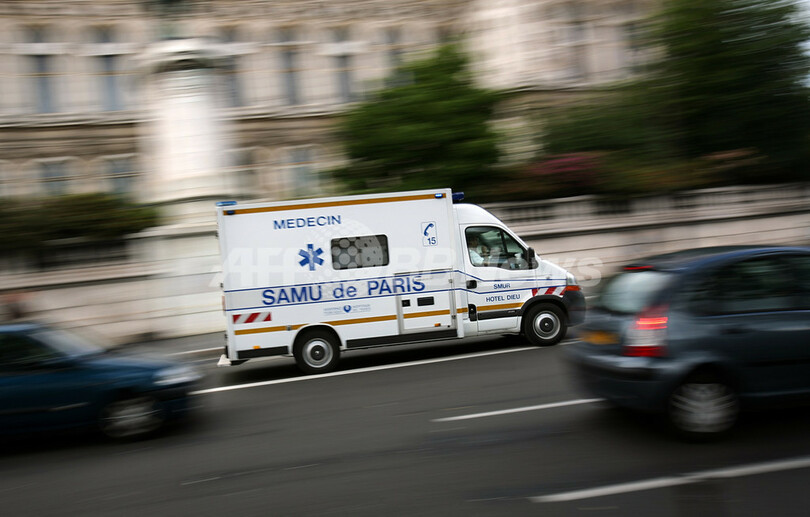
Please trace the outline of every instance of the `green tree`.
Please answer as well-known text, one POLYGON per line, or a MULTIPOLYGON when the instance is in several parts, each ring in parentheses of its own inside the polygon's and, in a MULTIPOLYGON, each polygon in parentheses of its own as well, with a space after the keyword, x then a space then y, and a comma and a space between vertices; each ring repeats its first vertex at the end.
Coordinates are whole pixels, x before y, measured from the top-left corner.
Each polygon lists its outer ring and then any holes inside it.
POLYGON ((349 166, 333 174, 353 192, 393 189, 412 189, 450 187, 459 190, 473 186, 489 175, 499 158, 496 136, 488 124, 498 99, 495 93, 474 87, 465 56, 453 45, 445 45, 430 58, 406 64, 396 71, 388 86, 374 94, 371 99, 349 112, 340 125, 349 160, 349 166))
POLYGON ((640 79, 614 88, 598 102, 561 110, 548 117, 545 135, 548 153, 601 152, 605 169, 613 172, 614 177, 606 178, 602 185, 634 185, 652 189, 661 182, 665 188, 685 188, 718 182, 769 181, 801 178, 808 166, 807 142, 810 135, 810 100, 807 83, 810 61, 804 49, 810 35, 794 0, 666 0, 661 11, 651 18, 645 37, 651 54, 656 56, 640 79), (644 171, 659 170, 658 179, 646 180, 644 171), (663 181, 662 174, 679 175, 671 181, 663 181))
POLYGON ((104 243, 118 240, 158 224, 157 211, 152 207, 135 204, 114 196, 97 193, 24 200, 10 201, 0 207, 0 240, 11 244, 1 250, 0 254, 17 252, 36 253, 44 249, 49 241, 57 241, 61 239, 79 239, 88 243, 104 243))
POLYGON ((807 83, 810 61, 804 47, 810 36, 807 25, 799 18, 799 8, 794 0, 669 0, 655 26, 654 41, 664 54, 652 67, 652 97, 660 107, 661 118, 679 151, 690 158, 734 150, 748 149, 765 156, 770 168, 788 172, 804 165, 808 133, 810 129, 810 106, 807 83))

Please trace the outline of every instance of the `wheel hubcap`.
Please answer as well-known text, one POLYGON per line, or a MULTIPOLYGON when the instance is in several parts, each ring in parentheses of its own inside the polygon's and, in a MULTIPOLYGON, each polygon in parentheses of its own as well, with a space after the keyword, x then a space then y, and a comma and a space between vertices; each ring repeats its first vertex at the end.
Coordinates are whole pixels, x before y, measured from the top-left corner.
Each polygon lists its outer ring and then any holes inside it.
POLYGON ((553 338, 558 334, 560 326, 559 320, 555 314, 548 312, 544 312, 537 316, 534 321, 534 329, 536 334, 543 339, 549 339, 553 338))
POLYGON ((152 399, 146 398, 141 398, 117 402, 108 407, 103 423, 105 433, 110 436, 120 438, 134 436, 154 430, 160 425, 161 419, 152 399))
POLYGON ((327 343, 321 340, 314 340, 307 343, 304 348, 304 356, 308 364, 313 367, 322 367, 326 365, 331 361, 333 354, 331 346, 327 343))
POLYGON ((737 411, 736 397, 729 387, 718 383, 701 384, 697 383, 690 383, 682 386, 674 393, 671 400, 673 421, 680 428, 689 432, 702 433, 714 433, 724 431, 731 427, 736 417, 737 411))

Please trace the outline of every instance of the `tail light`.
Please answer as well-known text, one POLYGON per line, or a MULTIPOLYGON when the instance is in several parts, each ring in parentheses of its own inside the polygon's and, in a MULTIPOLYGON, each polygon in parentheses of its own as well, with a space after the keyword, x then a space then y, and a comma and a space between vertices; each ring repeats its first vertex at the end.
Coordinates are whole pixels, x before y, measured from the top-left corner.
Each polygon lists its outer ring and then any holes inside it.
POLYGON ((623 355, 633 357, 661 357, 666 355, 666 334, 668 323, 668 318, 666 314, 666 307, 654 307, 641 312, 627 333, 623 351, 623 355))

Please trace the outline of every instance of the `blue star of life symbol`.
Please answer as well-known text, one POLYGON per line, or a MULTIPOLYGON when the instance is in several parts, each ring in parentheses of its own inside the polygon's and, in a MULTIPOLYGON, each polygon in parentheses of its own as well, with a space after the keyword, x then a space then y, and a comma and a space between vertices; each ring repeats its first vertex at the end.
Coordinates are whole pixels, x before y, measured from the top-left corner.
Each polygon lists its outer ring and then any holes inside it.
POLYGON ((322 265, 324 261, 320 256, 324 251, 319 247, 316 251, 313 244, 308 244, 306 250, 303 249, 299 250, 299 255, 304 258, 298 263, 303 267, 309 266, 309 271, 314 271, 316 265, 322 265))

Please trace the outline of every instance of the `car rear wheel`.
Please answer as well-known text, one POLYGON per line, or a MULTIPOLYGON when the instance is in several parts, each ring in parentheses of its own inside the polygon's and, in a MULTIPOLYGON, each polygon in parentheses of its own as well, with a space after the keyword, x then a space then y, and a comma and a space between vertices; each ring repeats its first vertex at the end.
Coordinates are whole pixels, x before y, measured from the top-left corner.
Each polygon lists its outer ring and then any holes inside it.
POLYGON ((146 396, 140 397, 128 397, 117 400, 109 404, 103 409, 100 419, 100 428, 103 434, 110 438, 119 439, 143 437, 158 430, 164 422, 163 414, 157 406, 154 398, 146 396))
POLYGON ((718 377, 705 375, 697 375, 688 379, 677 387, 670 396, 668 406, 668 418, 671 425, 678 431, 687 436, 696 438, 717 436, 731 429, 735 424, 739 411, 739 402, 736 392, 729 384, 718 377))
POLYGON ((541 304, 531 307, 523 317, 523 328, 524 334, 529 342, 536 346, 551 346, 560 342, 565 336, 567 329, 565 317, 561 309, 554 305, 550 304, 541 304))
POLYGON ((294 347, 294 354, 297 365, 303 372, 310 374, 318 374, 330 372, 336 369, 339 359, 340 350, 335 337, 331 333, 321 330, 314 330, 306 333, 294 347))

